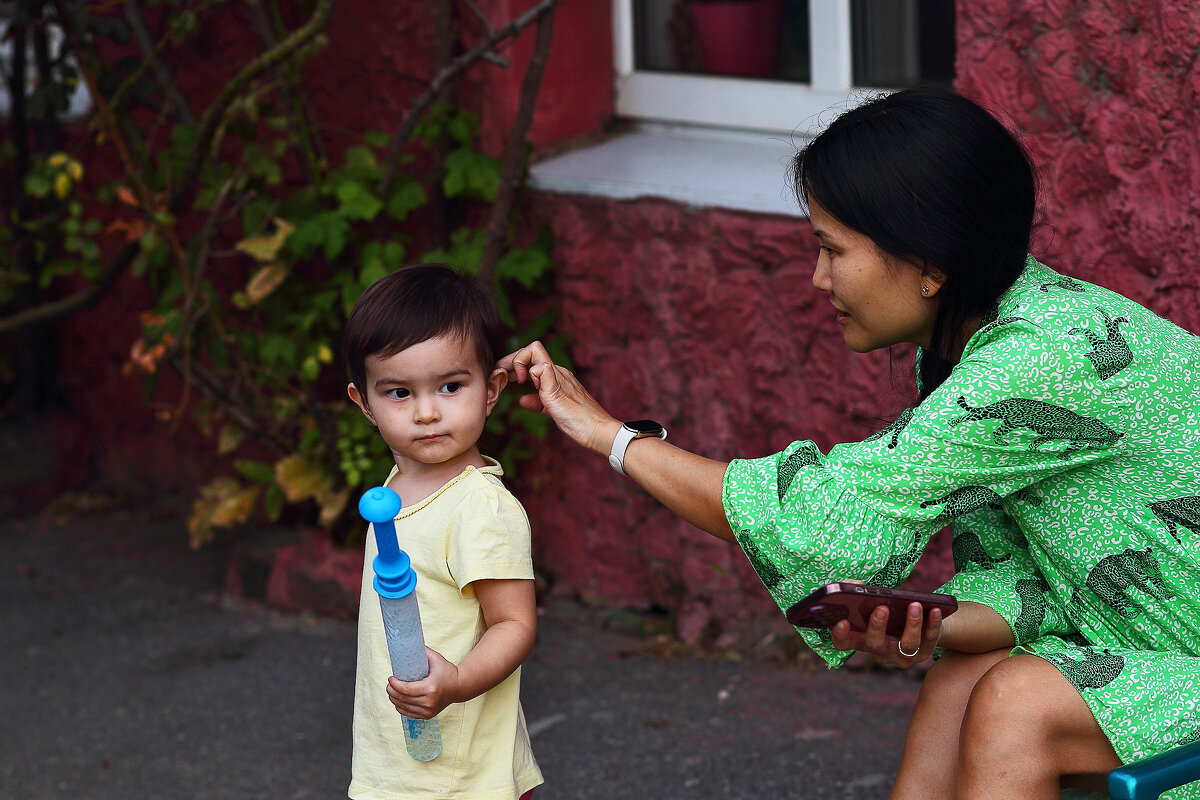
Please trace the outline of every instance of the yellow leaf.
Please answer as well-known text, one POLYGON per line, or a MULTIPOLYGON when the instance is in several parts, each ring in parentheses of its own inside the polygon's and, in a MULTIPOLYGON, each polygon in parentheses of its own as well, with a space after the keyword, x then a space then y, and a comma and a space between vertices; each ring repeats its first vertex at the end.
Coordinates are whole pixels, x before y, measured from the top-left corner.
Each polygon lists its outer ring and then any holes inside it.
POLYGON ((78 161, 72 159, 68 162, 67 169, 67 174, 72 180, 77 182, 81 180, 84 174, 82 164, 78 161))
POLYGON ((281 262, 270 262, 262 266, 252 277, 245 290, 245 297, 251 305, 257 304, 272 293, 285 279, 289 271, 289 267, 281 262))
POLYGON ((327 364, 333 362, 333 353, 331 348, 326 344, 319 344, 317 350, 317 357, 320 362, 327 364))
POLYGON ((244 487, 233 478, 223 476, 201 488, 201 494, 194 502, 187 524, 190 543, 194 550, 211 539, 213 528, 228 527, 245 522, 249 519, 260 491, 258 487, 244 487))
POLYGON ((64 173, 60 173, 54 177, 54 193, 60 199, 65 198, 70 191, 72 183, 68 175, 64 173))
POLYGON ((289 502, 297 502, 316 497, 321 497, 330 491, 330 482, 328 477, 318 465, 300 455, 291 455, 275 463, 275 478, 289 502))
POLYGON ((275 260, 285 241, 294 229, 293 225, 280 218, 273 218, 275 228, 274 232, 246 238, 235 245, 237 249, 249 255, 259 262, 270 262, 275 260))
POLYGON ((65 153, 61 152, 55 152, 46 160, 49 167, 58 167, 67 164, 69 160, 69 156, 65 153))

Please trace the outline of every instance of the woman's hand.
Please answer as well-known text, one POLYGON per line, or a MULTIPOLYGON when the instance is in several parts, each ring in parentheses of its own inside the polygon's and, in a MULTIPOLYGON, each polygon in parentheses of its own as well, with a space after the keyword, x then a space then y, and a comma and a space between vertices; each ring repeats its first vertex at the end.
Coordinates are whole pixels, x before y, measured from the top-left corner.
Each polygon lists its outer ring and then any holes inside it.
POLYGON ((868 629, 864 632, 852 631, 848 620, 841 620, 832 630, 832 645, 839 650, 862 650, 871 654, 880 663, 906 668, 922 662, 929 658, 937 645, 942 631, 942 611, 936 607, 929 612, 927 623, 922 631, 923 608, 920 603, 914 602, 908 605, 905 627, 900 637, 890 636, 885 631, 890 610, 882 605, 875 608, 868 621, 868 629))
POLYGON ((580 383, 570 371, 553 363, 544 345, 537 340, 498 361, 497 367, 507 371, 511 380, 522 383, 530 379, 538 394, 523 395, 519 401, 522 407, 548 415, 562 432, 578 444, 602 455, 607 455, 621 423, 605 411, 580 383))

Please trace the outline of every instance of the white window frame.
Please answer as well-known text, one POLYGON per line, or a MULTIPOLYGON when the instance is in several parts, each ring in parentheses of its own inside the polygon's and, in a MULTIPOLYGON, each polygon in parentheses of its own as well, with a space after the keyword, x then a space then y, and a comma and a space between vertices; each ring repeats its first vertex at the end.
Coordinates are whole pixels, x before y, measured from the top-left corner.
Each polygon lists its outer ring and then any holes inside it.
POLYGON ((810 0, 809 5, 811 80, 808 84, 701 75, 640 71, 635 70, 633 0, 612 0, 615 80, 615 110, 618 116, 643 120, 799 134, 815 134, 830 121, 830 111, 844 110, 854 94, 887 91, 853 86, 852 43, 850 0, 810 0))
MULTIPOLYGON (((12 112, 12 99, 9 95, 8 86, 13 67, 14 45, 6 36, 11 22, 10 18, 0 16, 0 80, 0 118, 7 118, 12 112)), ((84 81, 80 80, 75 86, 68 99, 68 108, 57 116, 61 121, 68 122, 80 120, 86 117, 92 106, 92 97, 89 89, 84 81)), ((63 30, 56 23, 46 23, 45 29, 49 50, 59 54, 66 45, 63 30)), ((27 42, 27 51, 25 85, 27 92, 35 87, 39 78, 32 42, 27 42)))

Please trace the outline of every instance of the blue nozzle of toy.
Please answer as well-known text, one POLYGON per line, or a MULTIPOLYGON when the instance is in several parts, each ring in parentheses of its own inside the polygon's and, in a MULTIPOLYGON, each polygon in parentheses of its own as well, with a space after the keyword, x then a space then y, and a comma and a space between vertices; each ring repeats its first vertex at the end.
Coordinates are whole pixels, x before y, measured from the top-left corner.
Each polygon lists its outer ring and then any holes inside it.
POLYGON ((359 503, 359 514, 373 526, 379 553, 372 563, 375 574, 373 585, 378 594, 384 597, 396 598, 405 597, 415 589, 416 575, 409 558, 399 547, 393 519, 401 508, 401 500, 395 492, 385 487, 374 487, 363 494, 359 503))

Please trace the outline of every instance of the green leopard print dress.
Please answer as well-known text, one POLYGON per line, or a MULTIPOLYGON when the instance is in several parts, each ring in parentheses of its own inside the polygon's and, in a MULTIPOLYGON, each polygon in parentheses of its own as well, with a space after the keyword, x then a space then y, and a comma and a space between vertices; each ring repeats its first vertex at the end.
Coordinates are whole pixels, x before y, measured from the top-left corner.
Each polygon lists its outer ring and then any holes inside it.
MULTIPOLYGON (((770 458, 732 461, 724 478, 725 512, 740 544, 781 610, 830 580, 854 579, 893 587, 906 578, 933 533, 950 523, 956 574, 943 590, 993 608, 1013 626, 1017 653, 1034 653, 1055 665, 1077 688, 1123 761, 1136 760, 1200 738, 1200 339, 1114 292, 1056 274, 1030 257, 1022 275, 966 346, 962 359, 941 387, 877 435, 820 453, 812 442, 798 442, 770 458)), ((834 667, 850 656, 830 647, 828 631, 799 630, 810 646, 834 667)), ((1200 783, 1164 796, 1200 799, 1200 783)))

